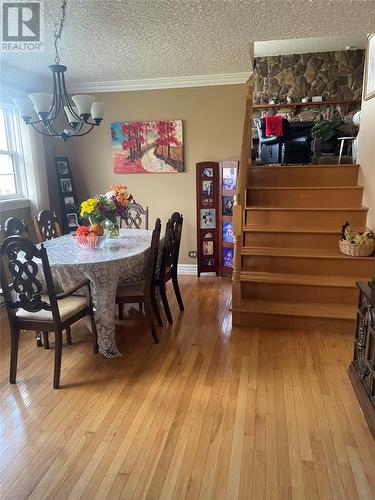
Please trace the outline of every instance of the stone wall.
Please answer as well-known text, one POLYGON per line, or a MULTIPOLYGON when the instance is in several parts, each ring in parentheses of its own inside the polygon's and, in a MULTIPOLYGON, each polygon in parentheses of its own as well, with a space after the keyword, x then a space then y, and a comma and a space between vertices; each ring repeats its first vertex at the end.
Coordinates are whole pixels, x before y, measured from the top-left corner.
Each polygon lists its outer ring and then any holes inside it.
POLYGON ((323 96, 323 99, 361 99, 364 57, 364 50, 358 49, 356 50, 323 52, 262 57, 256 58, 254 94, 255 99, 264 102, 265 98, 277 97, 280 102, 284 102, 288 95, 295 101, 301 101, 301 97, 323 96))

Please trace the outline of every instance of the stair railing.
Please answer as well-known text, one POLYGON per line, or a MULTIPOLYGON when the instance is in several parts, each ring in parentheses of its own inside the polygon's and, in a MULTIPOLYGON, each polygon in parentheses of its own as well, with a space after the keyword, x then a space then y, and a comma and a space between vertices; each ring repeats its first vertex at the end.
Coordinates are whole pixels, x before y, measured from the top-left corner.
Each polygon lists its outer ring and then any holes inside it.
POLYGON ((233 303, 240 299, 240 285, 241 257, 243 241, 243 231, 245 220, 246 196, 247 189, 249 160, 251 162, 252 136, 252 119, 253 97, 253 75, 252 73, 247 83, 247 92, 241 152, 237 182, 237 187, 234 199, 233 212, 234 257, 233 258, 233 273, 232 277, 233 285, 233 303))

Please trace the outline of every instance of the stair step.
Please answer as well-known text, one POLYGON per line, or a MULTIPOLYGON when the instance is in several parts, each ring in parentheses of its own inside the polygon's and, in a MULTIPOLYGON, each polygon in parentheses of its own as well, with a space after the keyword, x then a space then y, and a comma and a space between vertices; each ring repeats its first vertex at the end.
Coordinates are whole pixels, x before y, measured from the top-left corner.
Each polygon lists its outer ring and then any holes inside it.
POLYGON ((353 334, 355 330, 356 320, 356 305, 345 305, 333 303, 326 303, 324 304, 311 302, 307 304, 290 302, 284 303, 265 301, 252 301, 241 300, 239 306, 233 308, 232 319, 234 325, 257 327, 264 328, 310 330, 328 331, 343 334, 353 334))
POLYGON ((307 249, 294 248, 262 247, 242 247, 242 255, 253 256, 274 256, 298 258, 312 258, 339 259, 357 262, 362 261, 373 262, 375 257, 354 257, 345 255, 340 252, 338 246, 336 250, 322 249, 307 249))
POLYGON ((242 252, 242 270, 256 272, 280 273, 287 274, 291 276, 301 275, 318 275, 330 277, 339 276, 346 276, 355 281, 360 276, 370 277, 374 271, 374 259, 371 257, 352 257, 341 254, 338 249, 336 244, 333 249, 280 248, 258 247, 243 247, 242 252))
POLYGON ((341 207, 319 208, 310 207, 306 208, 267 206, 252 206, 246 208, 245 215, 245 226, 265 226, 288 227, 294 228, 298 227, 305 228, 314 228, 329 229, 336 228, 340 231, 343 224, 348 220, 353 227, 365 228, 368 208, 364 207, 341 207))
POLYGON ((334 208, 338 207, 345 208, 352 208, 350 207, 360 208, 362 204, 363 187, 359 186, 323 186, 287 187, 284 186, 280 187, 250 187, 247 191, 247 202, 249 207, 271 207, 300 208, 334 208))
POLYGON ((355 320, 357 308, 356 305, 350 305, 318 303, 278 302, 255 300, 249 300, 243 299, 238 307, 232 309, 239 312, 247 312, 271 314, 282 315, 324 318, 337 318, 351 320, 355 320))
POLYGON ((309 165, 307 166, 253 166, 249 169, 248 176, 248 187, 251 188, 258 186, 291 186, 289 187, 298 186, 349 186, 357 184, 359 165, 309 165))
MULTIPOLYGON (((244 226, 244 245, 247 247, 256 247, 271 248, 276 247, 285 249, 289 248, 310 249, 327 249, 331 251, 337 250, 338 246, 338 242, 341 236, 341 232, 337 228, 333 229, 307 228, 294 228, 271 226, 251 226, 244 226)), ((364 228, 356 228, 354 229, 364 231, 364 228)))
MULTIPOLYGON (((252 271, 240 271, 240 280, 248 282, 282 284, 293 285, 318 286, 344 288, 356 288, 356 282, 353 277, 341 276, 310 275, 306 274, 296 274, 296 275, 284 273, 254 272, 252 271)), ((368 277, 358 277, 357 281, 368 281, 368 277)))

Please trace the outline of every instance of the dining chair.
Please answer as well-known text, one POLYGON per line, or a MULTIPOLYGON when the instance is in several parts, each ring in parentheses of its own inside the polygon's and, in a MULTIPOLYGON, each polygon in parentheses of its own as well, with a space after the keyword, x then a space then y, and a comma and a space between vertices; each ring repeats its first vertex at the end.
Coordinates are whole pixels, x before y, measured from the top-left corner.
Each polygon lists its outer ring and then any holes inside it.
POLYGON ((4 233, 5 237, 16 235, 22 236, 26 237, 31 240, 30 232, 27 225, 24 220, 16 217, 10 217, 5 221, 4 228, 4 233))
POLYGON ((163 325, 158 306, 155 290, 158 287, 165 312, 169 323, 172 324, 173 320, 169 306, 165 286, 168 281, 172 280, 174 290, 180 310, 184 311, 184 306, 178 282, 178 263, 183 221, 183 215, 175 211, 167 223, 161 257, 160 268, 154 277, 153 284, 152 303, 155 316, 158 322, 159 326, 163 325))
POLYGON ((159 343, 159 341, 153 321, 153 307, 152 303, 153 285, 153 280, 156 269, 159 251, 159 247, 161 227, 160 219, 157 219, 155 223, 155 227, 152 234, 151 245, 148 256, 145 263, 144 274, 144 279, 143 283, 137 284, 130 286, 119 286, 117 290, 116 299, 119 309, 119 320, 123 320, 123 304, 133 304, 137 303, 143 305, 144 313, 144 318, 148 325, 155 343, 159 343))
POLYGON ((36 236, 39 243, 61 236, 61 231, 57 219, 55 212, 48 210, 41 210, 38 215, 33 218, 36 236))
POLYGON ((120 219, 120 228, 135 229, 141 229, 142 227, 147 230, 149 229, 149 207, 144 208, 139 204, 133 200, 126 206, 126 210, 124 214, 120 219))
POLYGON ((66 329, 70 329, 71 325, 86 316, 90 315, 94 347, 94 352, 98 353, 97 336, 90 284, 89 280, 85 280, 68 291, 61 293, 56 293, 46 250, 42 243, 39 248, 28 239, 20 236, 10 236, 4 240, 1 246, 0 253, 2 263, 1 270, 1 282, 10 325, 11 344, 10 367, 10 383, 16 383, 19 337, 22 330, 49 332, 55 332, 55 356, 54 365, 53 388, 58 389, 60 385, 60 381, 62 350, 62 332, 66 329), (88 297, 72 295, 83 288, 87 288, 88 297), (46 286, 46 293, 42 291, 43 287, 38 274, 43 276, 46 286))

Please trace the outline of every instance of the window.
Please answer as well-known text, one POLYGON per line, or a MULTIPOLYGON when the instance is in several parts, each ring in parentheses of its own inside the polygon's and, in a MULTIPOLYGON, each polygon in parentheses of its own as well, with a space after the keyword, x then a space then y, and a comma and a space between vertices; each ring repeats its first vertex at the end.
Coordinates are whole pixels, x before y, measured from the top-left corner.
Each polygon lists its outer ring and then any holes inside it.
POLYGON ((26 196, 26 190, 24 172, 24 161, 21 141, 19 120, 17 112, 14 106, 10 104, 0 102, 0 200, 19 198, 26 196))

